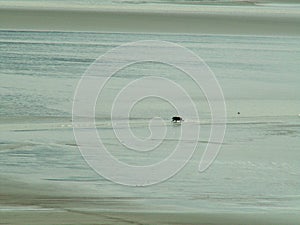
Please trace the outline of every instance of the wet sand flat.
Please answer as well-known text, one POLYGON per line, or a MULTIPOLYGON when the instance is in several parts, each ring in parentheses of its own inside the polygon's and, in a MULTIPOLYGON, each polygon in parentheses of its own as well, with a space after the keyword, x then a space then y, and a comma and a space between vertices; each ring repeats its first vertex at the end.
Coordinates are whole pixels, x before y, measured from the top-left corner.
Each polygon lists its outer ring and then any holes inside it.
POLYGON ((269 10, 262 8, 252 8, 248 11, 238 13, 234 10, 222 9, 216 8, 210 8, 205 10, 186 12, 181 12, 174 10, 141 11, 137 9, 133 10, 103 10, 99 9, 95 10, 90 9, 82 10, 53 9, 5 8, 0 9, 0 29, 35 30, 82 31, 119 32, 155 32, 178 33, 199 33, 222 34, 268 35, 300 35, 300 14, 296 13, 280 13, 276 10, 269 10))
MULTIPOLYGON (((136 7, 132 8, 68 8, 0 8, 1 50, 2 59, 1 76, 1 93, 2 101, 0 127, 3 139, 0 144, 0 224, 200 224, 287 225, 298 224, 300 220, 299 209, 299 120, 298 81, 299 65, 296 60, 299 56, 300 14, 297 9, 277 9, 270 7, 248 7, 242 8, 205 6, 181 11, 174 8, 149 10, 136 7), (123 187, 106 180, 94 172, 84 161, 80 154, 72 133, 71 106, 75 86, 84 70, 100 53, 124 42, 154 37, 177 42, 187 46, 205 57, 220 79, 227 100, 229 120, 227 136, 218 159, 212 168, 204 174, 197 174, 198 163, 206 140, 204 135, 194 157, 184 170, 175 177, 164 183, 148 188, 123 187), (236 116, 237 110, 241 111, 242 115, 236 116), (100 32, 96 33, 85 33, 85 31, 100 32), (83 31, 75 33, 65 31, 83 31), (185 33, 198 35, 180 35, 185 33)), ((124 154, 112 137, 110 125, 104 118, 98 124, 107 144, 119 154, 120 158, 129 161, 133 158, 124 154)), ((136 123, 135 132, 143 131, 140 124, 147 129, 148 121, 141 123, 140 116, 136 123)), ((167 146, 173 146, 173 139, 167 139, 167 146)), ((161 106, 153 105, 154 110, 161 111, 161 106)), ((137 73, 129 79, 136 79, 141 75, 137 73)), ((201 125, 204 133, 210 128, 201 125)))
POLYGON ((196 213, 126 213, 122 212, 120 213, 107 213, 103 212, 99 213, 95 212, 65 211, 46 211, 48 210, 40 211, 35 210, 29 211, 13 212, 0 212, 1 220, 1 224, 42 224, 46 225, 55 224, 127 224, 193 224, 202 225, 207 224, 216 225, 221 224, 225 225, 240 224, 246 225, 263 224, 267 225, 282 224, 290 225, 295 224, 300 220, 295 215, 281 214, 246 214, 218 213, 214 214, 196 213), (275 224, 274 221, 278 221, 275 224), (286 221, 288 218, 289 222, 286 221))

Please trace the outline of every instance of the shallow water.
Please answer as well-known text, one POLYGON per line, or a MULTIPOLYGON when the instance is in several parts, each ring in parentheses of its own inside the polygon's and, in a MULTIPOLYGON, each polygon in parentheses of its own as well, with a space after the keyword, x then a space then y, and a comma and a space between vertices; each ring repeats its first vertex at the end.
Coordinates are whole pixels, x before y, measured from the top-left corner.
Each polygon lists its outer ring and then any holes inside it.
MULTIPOLYGON (((300 208, 300 168, 299 164, 300 110, 299 68, 300 50, 300 37, 236 36, 212 35, 187 35, 63 32, 34 32, 0 31, 1 90, 0 125, 1 136, 0 149, 0 175, 13 192, 31 196, 35 194, 89 199, 82 205, 66 202, 52 205, 46 201, 42 202, 50 208, 65 208, 102 211, 231 212, 281 212, 297 213, 300 208), (170 67, 154 63, 137 64, 118 72, 110 81, 98 101, 96 108, 96 127, 104 143, 114 156, 127 163, 135 165, 143 165, 157 162, 169 155, 177 142, 180 128, 172 125, 169 120, 176 112, 173 107, 160 99, 150 98, 138 103, 130 115, 130 122, 133 133, 142 138, 149 136, 148 123, 152 117, 159 116, 166 121, 168 132, 161 146, 154 151, 144 153, 129 151, 115 137, 110 119, 110 107, 115 96, 124 85, 139 78, 156 75, 171 79, 188 90, 200 114, 200 118, 192 118, 187 115, 184 122, 186 126, 201 126, 201 134, 196 151, 192 158, 180 172, 169 180, 149 187, 135 188, 114 184, 95 173, 85 162, 81 156, 75 141, 72 128, 72 104, 74 92, 79 79, 91 63, 100 55, 121 44, 138 40, 162 40, 177 43, 193 51, 207 63, 216 76, 223 90, 226 102, 228 118, 226 135, 219 156, 209 169, 202 173, 198 173, 198 165, 208 140, 211 119, 209 108, 204 96, 190 79, 180 71, 170 67), (108 199, 115 204, 103 204, 104 199, 108 199), (25 183, 27 188, 17 187, 25 183), (34 187, 40 187, 37 193, 34 187)), ((117 129, 121 129, 126 118, 116 118, 117 129)), ((2 210, 15 210, 8 205, 3 202, 2 210)), ((185 105, 179 97, 177 104, 185 105)))

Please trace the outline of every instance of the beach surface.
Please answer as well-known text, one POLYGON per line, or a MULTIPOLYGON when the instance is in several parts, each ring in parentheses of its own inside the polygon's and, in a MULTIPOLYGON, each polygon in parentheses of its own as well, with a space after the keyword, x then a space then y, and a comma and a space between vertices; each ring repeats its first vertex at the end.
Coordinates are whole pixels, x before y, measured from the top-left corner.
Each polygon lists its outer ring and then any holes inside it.
POLYGON ((294 225, 298 223, 299 217, 294 214, 249 214, 216 213, 159 213, 138 213, 136 212, 102 213, 75 211, 70 210, 65 212, 41 210, 27 210, 19 212, 0 212, 0 215, 4 224, 12 224, 21 225, 25 223, 29 223, 33 225, 43 224, 47 225, 54 224, 76 224, 80 225, 87 224, 155 224, 159 225, 166 224, 182 224, 205 225, 209 224, 214 225, 224 225, 241 224, 246 225, 261 224, 270 225, 279 224, 294 225))
POLYGON ((279 209, 275 209, 271 211, 247 212, 240 211, 236 212, 223 210, 223 211, 194 211, 189 212, 185 210, 181 211, 167 211, 164 209, 158 210, 154 208, 151 210, 143 210, 143 206, 142 202, 135 204, 133 198, 105 197, 89 194, 79 187, 74 188, 67 185, 49 183, 45 184, 30 183, 25 181, 22 182, 1 176, 1 194, 0 198, 1 202, 0 209, 1 224, 13 224, 17 225, 28 224, 36 225, 41 224, 47 225, 58 224, 64 225, 71 224, 76 224, 80 225, 87 224, 156 224, 160 225, 165 224, 221 225, 230 225, 235 224, 252 225, 257 224, 272 225, 277 224, 294 225, 299 222, 300 216, 296 213, 287 211, 283 212, 279 209))
MULTIPOLYGON (((0 133, 0 224, 197 224, 230 225, 234 224, 253 225, 294 225, 300 222, 300 151, 300 91, 299 87, 300 31, 300 10, 295 0, 283 5, 278 1, 264 3, 242 2, 228 5, 156 4, 99 5, 92 7, 66 4, 62 6, 52 4, 36 3, 29 5, 9 4, 0 0, 0 133), (173 106, 160 99, 147 98, 133 108, 129 119, 132 132, 138 137, 145 138, 149 133, 149 121, 158 115, 166 122, 167 136, 150 141, 163 141, 155 151, 143 152, 130 151, 116 138, 115 131, 124 130, 124 117, 117 117, 113 128, 110 113, 113 101, 123 87, 138 79, 156 76, 172 80, 189 93, 201 117, 195 118, 184 115, 184 125, 192 131, 196 127, 201 127, 201 134, 194 154, 184 168, 168 180, 155 185, 144 187, 133 187, 117 184, 96 173, 84 160, 74 137, 72 119, 72 104, 78 82, 89 66, 101 55, 120 45, 141 40, 160 40, 175 43, 190 50, 203 59, 215 75, 223 91, 227 110, 226 135, 220 153, 209 169, 202 173, 198 171, 199 162, 207 145, 211 127, 211 111, 206 97, 193 80, 180 70, 156 63, 135 64, 115 74, 105 86, 95 105, 95 126, 104 144, 113 156, 123 162, 134 165, 148 165, 164 159, 171 153, 179 140, 180 127, 170 124, 171 117, 177 113, 173 106)), ((185 106, 185 102, 175 93, 174 105, 185 106)), ((142 85, 137 93, 148 87, 142 85)), ((180 141, 192 143, 188 138, 180 141)))
POLYGON ((48 8, 30 7, 0 7, 0 29, 35 30, 80 31, 119 32, 182 33, 219 34, 262 35, 282 35, 286 36, 290 35, 294 36, 300 34, 300 12, 299 7, 294 8, 290 7, 258 6, 210 6, 204 5, 193 7, 189 6, 181 7, 168 6, 159 6, 143 7, 133 6, 119 7, 105 6, 92 8, 80 7, 69 8, 57 7, 48 8))

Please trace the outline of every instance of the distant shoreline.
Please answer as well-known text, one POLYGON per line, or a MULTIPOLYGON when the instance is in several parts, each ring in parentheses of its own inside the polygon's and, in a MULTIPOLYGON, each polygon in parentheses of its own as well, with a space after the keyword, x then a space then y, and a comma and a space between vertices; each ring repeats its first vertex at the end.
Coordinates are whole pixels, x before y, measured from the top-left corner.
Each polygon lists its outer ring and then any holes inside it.
POLYGON ((300 13, 293 11, 295 13, 284 12, 273 10, 267 10, 262 7, 258 9, 249 7, 249 9, 241 8, 241 10, 237 10, 233 7, 211 7, 204 7, 199 10, 183 11, 173 10, 143 10, 138 7, 133 9, 127 8, 119 10, 113 8, 93 9, 74 9, 18 8, 0 8, 0 30, 25 30, 54 31, 80 31, 115 32, 133 32, 162 33, 184 33, 207 34, 230 34, 253 35, 269 35, 300 36, 300 13))

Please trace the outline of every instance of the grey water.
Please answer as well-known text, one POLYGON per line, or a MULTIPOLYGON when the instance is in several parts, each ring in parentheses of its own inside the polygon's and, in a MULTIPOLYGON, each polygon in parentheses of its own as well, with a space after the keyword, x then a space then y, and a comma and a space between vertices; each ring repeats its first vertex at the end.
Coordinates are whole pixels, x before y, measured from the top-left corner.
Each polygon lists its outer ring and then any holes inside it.
MULTIPOLYGON (((1 30, 0 38, 0 176, 6 179, 40 186, 40 192, 47 191, 47 186, 56 186, 55 192, 48 195, 63 194, 65 190, 73 190, 71 196, 115 199, 116 205, 98 205, 94 202, 86 210, 114 211, 221 212, 297 212, 300 208, 300 140, 300 76, 300 37, 263 36, 167 34, 60 32, 7 31, 1 30), (227 108, 227 130, 220 153, 209 169, 202 173, 198 173, 198 165, 207 143, 211 126, 211 119, 209 106, 204 95, 190 78, 180 71, 168 66, 155 63, 142 63, 133 65, 115 74, 105 88, 96 105, 96 123, 98 132, 107 148, 114 156, 127 163, 135 165, 145 165, 157 162, 168 156, 178 141, 180 126, 173 126, 169 120, 176 112, 174 107, 161 99, 149 98, 139 102, 132 110, 129 118, 132 132, 143 139, 149 135, 148 124, 151 118, 158 116, 165 120, 168 134, 159 148, 147 153, 133 152, 125 148, 116 138, 110 119, 112 101, 124 85, 142 77, 159 76, 173 80, 187 90, 199 111, 200 119, 185 117, 185 123, 201 127, 201 133, 197 148, 192 158, 178 174, 164 182, 149 187, 137 188, 119 185, 105 179, 90 168, 81 156, 73 134, 72 119, 72 107, 74 94, 79 80, 91 63, 101 55, 119 45, 139 40, 161 40, 176 43, 192 51, 204 60, 216 76, 223 91, 227 108)), ((174 104, 184 105, 180 98, 174 104)), ((119 118, 118 123, 124 122, 124 118, 119 118)), ((73 205, 68 207, 75 208, 80 206, 73 205)))

